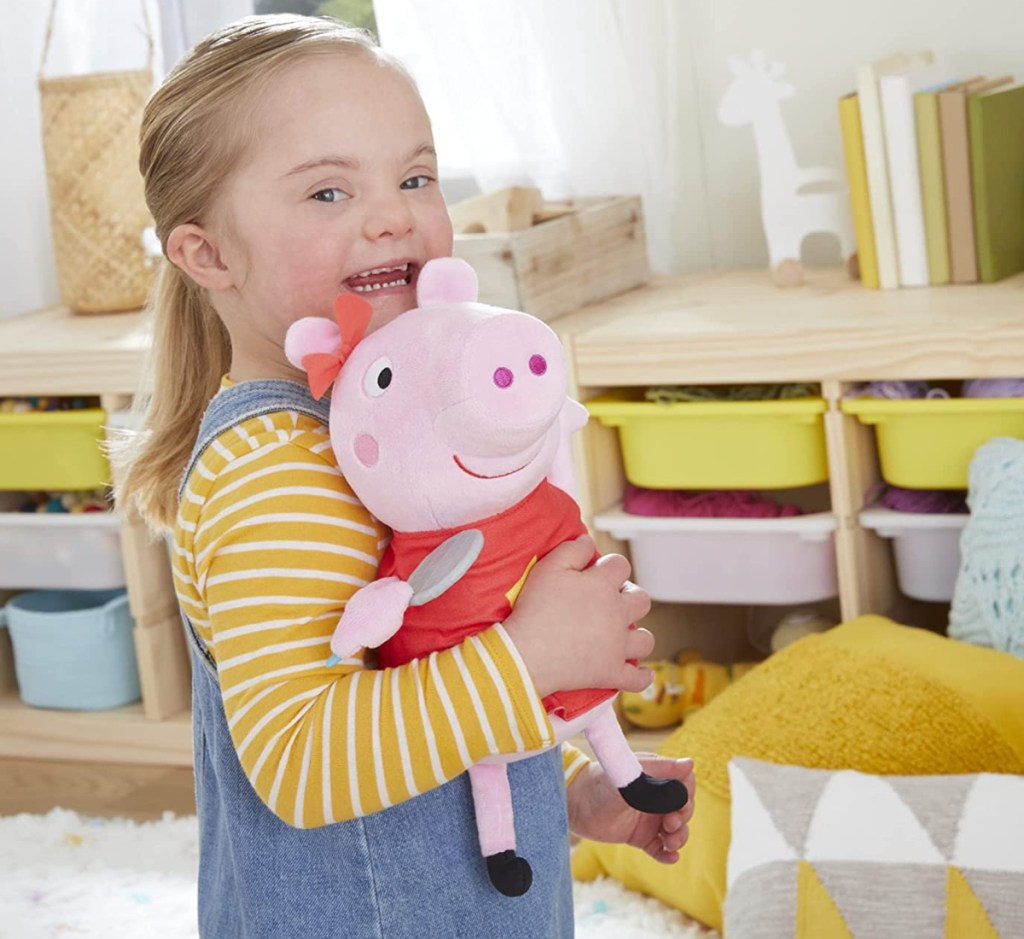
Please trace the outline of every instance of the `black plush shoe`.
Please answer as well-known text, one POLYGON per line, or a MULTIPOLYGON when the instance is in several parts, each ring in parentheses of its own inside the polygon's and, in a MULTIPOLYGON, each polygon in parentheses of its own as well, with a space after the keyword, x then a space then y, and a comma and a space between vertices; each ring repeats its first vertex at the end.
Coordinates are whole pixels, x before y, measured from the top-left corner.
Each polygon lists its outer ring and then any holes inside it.
POLYGON ((665 814, 682 808, 688 800, 688 793, 683 783, 679 780, 654 778, 642 772, 639 777, 619 790, 624 800, 632 807, 640 811, 651 814, 665 814))
POLYGON ((508 850, 486 857, 487 868, 490 879, 495 888, 505 896, 516 897, 525 894, 530 888, 532 881, 532 869, 526 860, 517 856, 513 850, 508 850))

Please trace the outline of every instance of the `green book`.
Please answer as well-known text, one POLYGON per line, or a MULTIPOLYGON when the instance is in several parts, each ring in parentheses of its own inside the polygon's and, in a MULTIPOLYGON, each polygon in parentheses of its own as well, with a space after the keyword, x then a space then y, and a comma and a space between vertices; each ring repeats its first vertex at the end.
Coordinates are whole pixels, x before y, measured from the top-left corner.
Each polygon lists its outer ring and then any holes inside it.
POLYGON ((1024 270, 1024 85, 1012 85, 968 96, 968 121, 972 186, 979 278, 983 282, 997 281, 1024 270))
POLYGON ((919 167, 925 230, 929 280, 932 285, 943 285, 951 282, 950 253, 940 123, 938 94, 939 88, 916 92, 914 99, 919 167))

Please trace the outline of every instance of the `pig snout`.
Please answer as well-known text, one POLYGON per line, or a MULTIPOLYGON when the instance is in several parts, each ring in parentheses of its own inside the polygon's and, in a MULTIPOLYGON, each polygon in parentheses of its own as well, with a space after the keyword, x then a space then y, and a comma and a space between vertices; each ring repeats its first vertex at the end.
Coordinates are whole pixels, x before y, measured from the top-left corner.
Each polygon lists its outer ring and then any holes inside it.
POLYGON ((452 445, 481 456, 502 456, 522 452, 537 444, 556 420, 565 399, 566 375, 563 350, 555 334, 541 322, 525 314, 511 313, 495 317, 477 326, 463 348, 461 356, 466 398, 439 416, 438 428, 452 445))

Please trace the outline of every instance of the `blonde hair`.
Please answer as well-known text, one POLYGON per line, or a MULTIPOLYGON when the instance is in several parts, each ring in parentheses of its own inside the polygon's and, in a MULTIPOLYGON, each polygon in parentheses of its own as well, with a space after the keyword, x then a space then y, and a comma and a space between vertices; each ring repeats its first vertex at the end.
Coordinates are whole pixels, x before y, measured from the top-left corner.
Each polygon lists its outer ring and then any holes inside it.
MULTIPOLYGON (((227 176, 252 141, 244 115, 255 107, 262 86, 285 66, 310 55, 336 51, 369 55, 409 77, 399 63, 381 51, 367 32, 323 16, 266 15, 243 18, 207 36, 179 61, 145 107, 140 134, 140 164, 146 199, 162 247, 176 226, 203 222, 227 176)), ((203 289, 164 257, 149 302, 153 320, 153 341, 148 372, 152 373, 152 392, 136 400, 143 415, 141 432, 125 435, 109 448, 116 470, 118 500, 135 506, 154 530, 173 527, 177 509, 177 492, 196 440, 201 416, 230 367, 231 351, 228 333, 203 289)))

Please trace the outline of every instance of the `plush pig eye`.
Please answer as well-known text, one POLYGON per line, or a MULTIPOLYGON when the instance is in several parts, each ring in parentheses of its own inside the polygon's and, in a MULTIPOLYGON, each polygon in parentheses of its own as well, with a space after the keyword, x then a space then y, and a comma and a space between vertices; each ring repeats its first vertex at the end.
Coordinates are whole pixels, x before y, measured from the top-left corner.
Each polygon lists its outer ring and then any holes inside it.
POLYGON ((391 384, 393 373, 391 362, 387 357, 381 357, 374 362, 364 375, 363 384, 364 391, 371 397, 381 396, 391 384))

